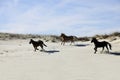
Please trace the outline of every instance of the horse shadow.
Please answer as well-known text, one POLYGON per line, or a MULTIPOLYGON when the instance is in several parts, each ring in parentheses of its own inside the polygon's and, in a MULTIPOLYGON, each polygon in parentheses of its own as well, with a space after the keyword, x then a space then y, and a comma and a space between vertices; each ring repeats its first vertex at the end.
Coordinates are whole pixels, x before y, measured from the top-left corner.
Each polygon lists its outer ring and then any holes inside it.
POLYGON ((110 52, 109 54, 113 55, 120 56, 120 52, 110 52))
POLYGON ((46 50, 43 52, 50 54, 61 52, 58 50, 46 50))
POLYGON ((76 44, 73 46, 81 47, 85 47, 89 45, 90 44, 76 44))

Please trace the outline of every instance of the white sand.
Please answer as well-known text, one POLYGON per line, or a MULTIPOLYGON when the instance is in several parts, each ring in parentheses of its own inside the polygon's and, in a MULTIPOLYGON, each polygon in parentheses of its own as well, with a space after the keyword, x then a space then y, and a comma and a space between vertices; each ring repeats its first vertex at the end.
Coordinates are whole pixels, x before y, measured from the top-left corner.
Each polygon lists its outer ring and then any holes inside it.
POLYGON ((94 50, 93 49, 94 45, 92 43, 88 42, 77 42, 75 43, 80 45, 76 46, 71 46, 68 44, 67 44, 64 46, 60 45, 60 43, 52 43, 48 42, 44 43, 49 47, 45 47, 45 49, 48 51, 44 52, 39 52, 41 51, 34 52, 33 49, 32 45, 29 44, 29 40, 12 40, 10 41, 0 41, 0 80, 120 80, 120 44, 118 44, 118 40, 116 44, 116 42, 112 42, 113 49, 111 52, 111 54, 105 54, 107 53, 100 54, 101 49, 98 49, 98 53, 96 54, 94 54, 94 50), (114 54, 119 54, 117 55, 114 54))

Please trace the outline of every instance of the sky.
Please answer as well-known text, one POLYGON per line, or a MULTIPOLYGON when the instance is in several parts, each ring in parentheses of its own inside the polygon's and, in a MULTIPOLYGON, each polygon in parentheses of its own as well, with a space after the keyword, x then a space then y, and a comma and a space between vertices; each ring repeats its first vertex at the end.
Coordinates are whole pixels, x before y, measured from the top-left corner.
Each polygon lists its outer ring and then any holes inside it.
POLYGON ((120 0, 0 0, 0 32, 27 34, 43 34, 50 35, 48 34, 55 35, 59 35, 62 33, 64 33, 68 35, 85 36, 91 36, 97 34, 105 34, 117 31, 120 31, 120 0))

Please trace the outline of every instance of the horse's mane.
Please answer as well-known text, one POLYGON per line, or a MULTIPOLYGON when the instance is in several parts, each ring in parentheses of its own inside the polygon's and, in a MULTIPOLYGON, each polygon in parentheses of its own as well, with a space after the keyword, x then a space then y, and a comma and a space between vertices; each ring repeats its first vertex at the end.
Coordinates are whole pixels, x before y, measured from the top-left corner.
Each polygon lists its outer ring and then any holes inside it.
POLYGON ((92 38, 93 41, 98 42, 99 42, 96 38, 92 38))
POLYGON ((63 33, 61 33, 61 36, 67 36, 63 33))

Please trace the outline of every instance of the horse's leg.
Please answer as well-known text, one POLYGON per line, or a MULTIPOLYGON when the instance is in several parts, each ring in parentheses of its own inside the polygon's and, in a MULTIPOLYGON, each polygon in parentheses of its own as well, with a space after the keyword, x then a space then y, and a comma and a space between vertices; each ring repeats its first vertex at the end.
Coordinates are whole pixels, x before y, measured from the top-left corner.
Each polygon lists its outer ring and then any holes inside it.
POLYGON ((70 44, 71 46, 72 44, 72 40, 70 44))
POLYGON ((61 42, 61 45, 63 45, 63 42, 61 42))
POLYGON ((72 43, 75 44, 74 41, 73 42, 72 40, 70 45, 72 45, 72 43))
POLYGON ((40 50, 37 48, 36 46, 36 50, 40 50))
POLYGON ((94 50, 95 50, 94 54, 96 54, 97 50, 97 47, 95 47, 94 50))
POLYGON ((65 42, 63 42, 63 45, 65 45, 65 42))
POLYGON ((107 44, 106 47, 109 54, 109 50, 107 44))
POLYGON ((36 47, 34 47, 34 51, 36 51, 36 47))
POLYGON ((40 44, 40 46, 42 50, 40 51, 45 51, 42 44, 41 46, 40 44))
POLYGON ((63 41, 62 40, 61 45, 64 45, 65 43, 65 41, 63 41))
POLYGON ((101 52, 102 53, 103 53, 104 47, 104 45, 101 52))
POLYGON ((73 41, 74 46, 75 44, 75 42, 73 41))
POLYGON ((33 44, 34 50, 35 52, 36 50, 36 48, 33 44))
POLYGON ((35 46, 35 51, 38 50, 40 50, 36 47, 35 46))
POLYGON ((36 45, 34 46, 36 50, 40 50, 37 48, 39 45, 36 45))

